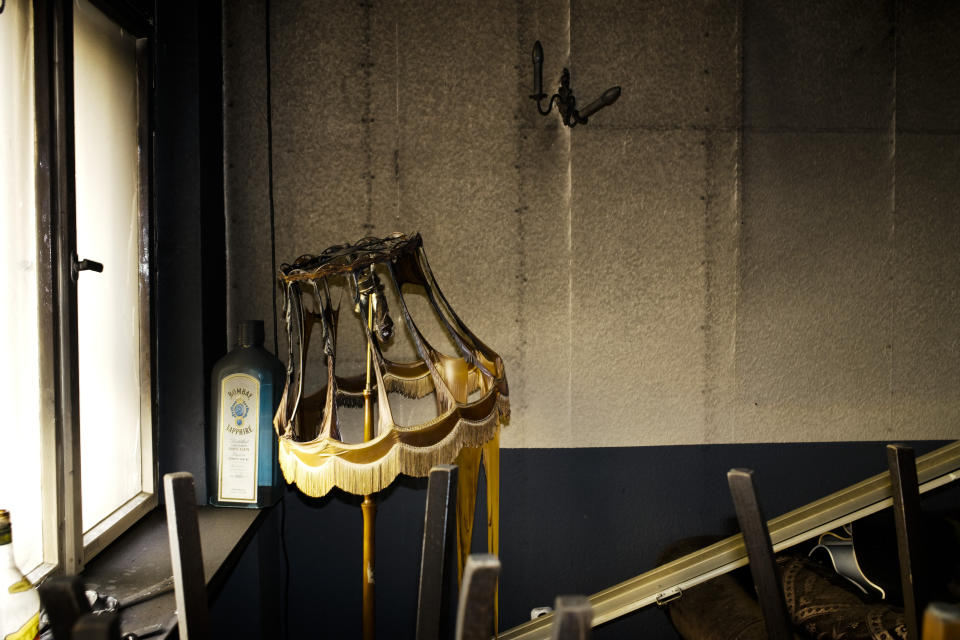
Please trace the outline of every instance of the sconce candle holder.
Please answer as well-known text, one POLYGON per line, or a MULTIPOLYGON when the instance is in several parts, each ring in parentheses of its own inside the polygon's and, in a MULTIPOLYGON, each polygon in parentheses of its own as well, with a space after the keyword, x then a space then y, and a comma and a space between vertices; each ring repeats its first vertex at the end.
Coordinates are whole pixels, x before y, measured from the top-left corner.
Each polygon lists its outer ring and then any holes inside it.
POLYGON ((543 50, 540 42, 536 41, 533 48, 534 84, 533 93, 529 96, 536 101, 538 113, 545 116, 550 113, 555 103, 561 117, 563 124, 571 128, 579 124, 587 124, 589 117, 601 109, 614 103, 620 97, 621 89, 618 85, 608 89, 598 98, 581 110, 576 109, 576 99, 570 87, 570 74, 568 69, 564 68, 561 76, 560 85, 557 92, 551 96, 545 109, 541 105, 543 99, 549 96, 542 91, 542 84, 543 50))

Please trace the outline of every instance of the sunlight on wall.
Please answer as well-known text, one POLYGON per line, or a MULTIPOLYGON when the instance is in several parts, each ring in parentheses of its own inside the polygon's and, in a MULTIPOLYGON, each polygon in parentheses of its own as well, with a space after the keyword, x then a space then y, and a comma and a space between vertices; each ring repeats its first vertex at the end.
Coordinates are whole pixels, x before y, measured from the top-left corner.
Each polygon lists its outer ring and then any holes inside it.
POLYGON ((42 513, 40 481, 41 441, 39 401, 37 231, 34 170, 35 164, 34 75, 32 14, 30 1, 8 0, 0 20, 0 87, 5 88, 0 93, 0 150, 0 299, 3 303, 0 313, 0 334, 6 342, 0 374, 0 387, 3 391, 4 419, 0 428, 0 508, 11 511, 16 562, 23 571, 30 571, 42 562, 42 513))

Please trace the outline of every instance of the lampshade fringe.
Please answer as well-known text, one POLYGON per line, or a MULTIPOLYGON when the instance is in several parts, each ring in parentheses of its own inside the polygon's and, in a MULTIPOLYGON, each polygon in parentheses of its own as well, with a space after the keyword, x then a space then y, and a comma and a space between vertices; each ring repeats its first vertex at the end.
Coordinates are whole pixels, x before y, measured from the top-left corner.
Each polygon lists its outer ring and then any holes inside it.
POLYGON ((398 441, 376 465, 352 463, 335 454, 325 457, 319 466, 309 465, 297 455, 296 444, 284 439, 280 439, 279 458, 281 469, 287 482, 294 484, 305 494, 312 497, 322 497, 334 487, 338 487, 349 493, 360 495, 372 494, 383 490, 402 472, 407 475, 417 477, 427 477, 432 466, 453 463, 462 447, 478 447, 488 441, 496 434, 505 404, 502 396, 493 411, 483 419, 476 422, 461 418, 447 436, 433 445, 421 447, 402 442, 403 434, 397 431, 391 433, 398 441))

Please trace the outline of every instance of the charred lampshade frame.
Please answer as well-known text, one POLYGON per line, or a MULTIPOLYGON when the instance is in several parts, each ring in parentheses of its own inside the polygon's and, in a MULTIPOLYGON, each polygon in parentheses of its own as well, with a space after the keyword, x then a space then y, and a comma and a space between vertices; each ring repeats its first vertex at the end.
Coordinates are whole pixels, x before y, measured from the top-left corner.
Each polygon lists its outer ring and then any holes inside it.
POLYGON ((309 496, 322 496, 335 486, 355 494, 371 494, 388 486, 399 473, 422 477, 428 475, 432 465, 453 463, 462 447, 479 447, 493 438, 509 414, 508 389, 502 359, 475 336, 457 316, 438 287, 424 253, 421 236, 396 233, 384 238, 365 238, 353 244, 332 246, 318 255, 306 255, 281 266, 278 277, 282 292, 288 344, 287 382, 273 423, 279 439, 279 459, 285 478, 309 496), (332 303, 331 288, 346 279, 355 308, 366 322, 364 329, 372 373, 367 387, 363 376, 342 376, 337 374, 336 349, 339 309, 332 303), (402 290, 406 284, 421 288, 458 354, 442 354, 426 341, 411 314, 402 290), (378 407, 378 419, 368 442, 348 444, 340 438, 338 408, 363 405, 365 387, 378 407), (391 287, 401 308, 395 310, 412 340, 418 359, 412 362, 394 362, 385 357, 380 345, 391 338, 394 329, 383 288, 391 287), (436 417, 421 424, 401 427, 394 422, 390 405, 390 393, 418 400, 435 394, 436 417), (304 390, 304 374, 310 342, 321 339, 327 372, 325 385, 314 391, 304 390))

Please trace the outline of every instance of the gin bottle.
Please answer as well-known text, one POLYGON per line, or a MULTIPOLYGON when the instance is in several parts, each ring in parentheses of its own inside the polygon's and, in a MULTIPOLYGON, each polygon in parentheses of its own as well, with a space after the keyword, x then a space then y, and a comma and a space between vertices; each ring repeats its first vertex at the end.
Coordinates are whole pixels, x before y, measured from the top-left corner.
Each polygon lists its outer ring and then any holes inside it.
POLYGON ((207 468, 209 503, 218 506, 258 508, 276 504, 282 493, 281 477, 277 456, 277 440, 271 422, 279 402, 286 373, 281 363, 263 347, 264 337, 264 321, 244 321, 239 324, 237 345, 214 365, 211 375, 211 421, 208 429, 207 452, 207 468))
POLYGON ((38 592, 23 575, 16 566, 13 553, 11 527, 9 513, 5 510, 0 510, 0 637, 9 640, 35 640, 38 636, 40 602, 38 592))

